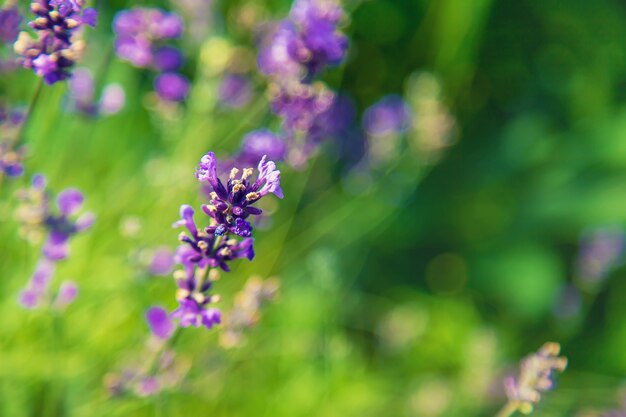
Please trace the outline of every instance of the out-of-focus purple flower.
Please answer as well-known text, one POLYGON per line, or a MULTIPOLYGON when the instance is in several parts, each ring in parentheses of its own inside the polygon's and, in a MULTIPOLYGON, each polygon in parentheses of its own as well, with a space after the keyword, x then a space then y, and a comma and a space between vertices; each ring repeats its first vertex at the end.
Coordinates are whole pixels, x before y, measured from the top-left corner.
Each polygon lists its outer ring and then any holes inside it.
POLYGON ((327 88, 322 83, 308 84, 303 84, 296 82, 290 82, 283 84, 275 84, 270 91, 272 111, 283 118, 283 127, 289 135, 299 132, 306 132, 314 125, 316 118, 325 112, 332 106, 334 99, 334 93, 327 88))
POLYGON ((297 58, 299 62, 306 66, 309 74, 317 74, 328 65, 338 65, 345 57, 348 45, 348 38, 338 30, 338 25, 343 16, 343 10, 335 0, 295 0, 289 17, 298 29, 299 36, 296 42, 291 43, 291 55, 297 58))
POLYGON ((258 58, 258 65, 261 72, 278 79, 286 77, 299 78, 309 81, 328 65, 337 65, 345 58, 348 45, 347 37, 338 30, 338 25, 343 15, 343 11, 337 2, 330 0, 299 0, 294 3, 289 18, 278 23, 274 30, 266 37, 261 46, 258 58))
POLYGON ((78 294, 78 286, 75 282, 71 281, 65 281, 60 285, 55 303, 55 307, 59 309, 65 308, 71 304, 76 298, 78 294))
POLYGON ((367 109, 364 114, 363 121, 363 127, 368 134, 374 136, 386 136, 403 132, 408 128, 410 120, 410 111, 407 104, 400 96, 394 95, 390 95, 382 98, 367 109))
POLYGON ((21 176, 23 172, 23 166, 22 162, 24 154, 24 148, 16 148, 15 143, 22 124, 24 120, 24 112, 20 110, 6 108, 0 104, 0 180, 3 176, 14 177, 21 176))
POLYGON ((167 247, 162 247, 155 250, 150 263, 149 268, 149 272, 153 275, 166 275, 170 273, 174 265, 174 255, 167 247))
POLYGON ((122 110, 125 104, 125 93, 123 88, 120 84, 114 83, 115 84, 110 84, 105 87, 102 93, 100 101, 100 110, 101 114, 110 115, 116 114, 122 110))
POLYGON ((283 138, 266 129, 261 129, 250 132, 244 136, 240 152, 236 159, 239 164, 246 164, 251 167, 265 155, 271 160, 276 161, 281 161, 285 158, 287 149, 287 144, 283 138))
MULTIPOLYGON (((83 194, 76 189, 67 189, 58 194, 56 201, 56 211, 51 203, 52 199, 49 192, 46 188, 46 179, 41 175, 34 175, 30 189, 19 191, 18 196, 22 202, 17 213, 17 217, 28 226, 26 236, 32 235, 38 231, 42 234, 47 234, 47 238, 42 249, 42 256, 31 280, 22 295, 23 304, 28 307, 34 299, 33 293, 39 301, 46 296, 50 300, 49 289, 49 283, 54 270, 54 263, 67 258, 69 251, 69 241, 72 236, 89 228, 93 224, 94 216, 91 212, 76 217, 84 202, 83 194)), ((61 286, 58 294, 56 304, 61 308, 72 302, 77 292, 76 285, 68 281, 61 286)), ((38 300, 35 306, 40 304, 38 300)))
POLYGON ((70 219, 81 208, 84 198, 81 192, 76 189, 67 189, 58 194, 57 200, 58 214, 48 213, 45 219, 45 225, 49 232, 49 235, 43 249, 43 254, 49 259, 57 261, 67 258, 68 253, 68 241, 70 237, 77 233, 85 230, 90 227, 93 222, 93 215, 88 213, 74 220, 70 219))
POLYGON ((6 142, 0 142, 0 178, 4 175, 11 177, 17 177, 23 174, 24 170, 22 162, 23 156, 23 151, 14 151, 10 143, 6 142))
POLYGON ((0 40, 4 43, 11 43, 15 41, 20 31, 20 25, 22 21, 22 17, 17 7, 9 6, 11 7, 5 7, 0 9, 0 40))
POLYGON ((154 8, 137 7, 132 9, 122 11, 117 14, 113 23, 113 29, 116 34, 115 46, 117 55, 122 59, 129 61, 135 66, 141 68, 146 68, 155 65, 155 54, 159 49, 159 44, 167 40, 179 37, 183 30, 183 21, 177 14, 154 8))
POLYGON ((157 70, 162 71, 176 71, 183 65, 184 59, 181 51, 177 48, 169 46, 164 46, 157 49, 154 54, 154 65, 157 70))
POLYGON ((160 98, 167 101, 176 102, 181 102, 187 97, 190 85, 186 77, 176 73, 162 73, 155 80, 155 90, 160 98))
POLYGON ((36 38, 32 38, 27 32, 21 32, 14 46, 15 52, 22 56, 22 63, 25 68, 32 69, 49 84, 64 80, 69 78, 71 69, 82 53, 84 42, 78 39, 80 29, 85 25, 95 27, 97 15, 96 9, 84 8, 84 0, 36 0, 31 3, 31 11, 37 16, 29 24, 36 32, 36 38))
POLYGON ((584 282, 595 285, 602 281, 611 270, 622 262, 626 243, 624 232, 622 229, 614 227, 604 227, 585 233, 581 240, 581 245, 577 263, 577 268, 579 276, 584 282))
POLYGON ((38 308, 47 294, 50 283, 55 270, 54 263, 44 258, 40 260, 36 267, 35 271, 25 289, 20 293, 19 300, 23 307, 30 309, 38 308))
POLYGON ((293 48, 291 45, 297 37, 296 27, 290 21, 283 21, 278 24, 265 38, 259 49, 259 54, 257 58, 257 62, 259 69, 263 74, 271 76, 278 79, 296 79, 302 76, 303 69, 298 61, 292 57, 290 52, 293 48))
POLYGON ((106 115, 111 115, 117 113, 123 108, 125 97, 123 89, 117 84, 113 84, 106 86, 102 93, 100 103, 96 99, 94 78, 87 68, 79 68, 75 70, 73 75, 69 82, 70 92, 70 97, 73 107, 79 112, 89 116, 106 115))
POLYGON ((223 106, 231 108, 241 108, 247 105, 250 101, 252 97, 252 85, 248 78, 240 75, 227 74, 224 77, 220 85, 218 94, 220 102, 223 106))
POLYGON ((563 372, 567 365, 567 359, 564 357, 559 357, 560 349, 560 344, 550 342, 543 345, 537 352, 530 355, 521 361, 520 372, 517 378, 511 377, 505 379, 505 387, 507 396, 511 402, 518 405, 518 410, 526 414, 531 412, 535 404, 539 402, 542 392, 552 389, 553 385, 553 375, 556 371, 563 372))
POLYGON ((159 382, 156 377, 150 376, 142 379, 139 383, 137 389, 137 394, 141 397, 148 397, 153 395, 159 392, 160 388, 159 382))
POLYGON ((157 306, 152 306, 146 313, 146 319, 150 328, 151 332, 157 337, 161 339, 167 339, 173 334, 175 327, 174 323, 171 320, 166 310, 162 308, 157 306))

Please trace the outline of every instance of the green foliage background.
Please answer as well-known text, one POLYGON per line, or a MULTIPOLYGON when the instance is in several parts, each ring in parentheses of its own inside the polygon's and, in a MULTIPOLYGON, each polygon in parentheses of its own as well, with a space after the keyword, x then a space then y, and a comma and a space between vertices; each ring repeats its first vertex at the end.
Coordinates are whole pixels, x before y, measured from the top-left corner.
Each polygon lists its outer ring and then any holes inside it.
MULTIPOLYGON (((97 213, 96 227, 72 241, 70 259, 61 264, 56 279, 72 277, 80 284, 80 298, 63 314, 23 311, 15 297, 31 275, 40 249, 20 241, 13 215, 16 189, 27 184, 28 178, 0 183, 0 416, 362 416, 491 416, 504 401, 499 386, 503 372, 514 370, 519 359, 548 340, 559 341, 570 362, 555 391, 547 394, 535 414, 539 416, 569 416, 618 407, 626 366, 626 269, 616 268, 597 291, 584 291, 580 313, 564 320, 553 313, 562 286, 574 282, 580 234, 587 228, 626 223, 626 7, 622 1, 373 0, 346 4, 351 17, 345 29, 352 41, 348 64, 325 75, 330 85, 353 96, 361 111, 387 93, 402 93, 411 73, 428 70, 440 79, 445 102, 456 119, 458 139, 435 163, 426 163, 426 156, 407 151, 363 182, 348 175, 345 163, 329 145, 304 171, 281 166, 286 199, 277 204, 271 227, 256 233, 256 260, 240 264, 217 284, 225 308, 250 274, 281 277, 281 298, 267 309, 243 348, 225 350, 218 346, 216 332, 187 329, 177 344, 180 357, 194 362, 183 385, 153 398, 108 398, 102 382, 105 374, 120 371, 127 362, 139 359, 148 332, 142 313, 152 304, 175 308, 173 279, 149 277, 139 269, 132 254, 141 248, 176 245, 177 231, 170 229, 181 203, 202 204, 193 172, 200 156, 210 149, 224 156, 236 148, 245 131, 278 124, 269 112, 260 75, 254 102, 240 112, 227 112, 216 106, 221 44, 253 47, 253 34, 235 22, 246 2, 223 0, 215 4, 217 16, 206 41, 181 41, 189 60, 184 70, 195 82, 186 106, 168 117, 149 109, 150 76, 112 57, 110 23, 115 11, 133 4, 169 6, 164 2, 99 2, 100 25, 88 35, 87 64, 102 81, 122 82, 128 101, 121 115, 95 120, 67 112, 64 107, 67 85, 44 86, 25 134, 30 152, 26 171, 46 173, 54 191, 71 185, 85 191, 88 208, 97 213), (129 215, 140 219, 142 227, 138 238, 124 238, 119 227, 129 215)), ((12 103, 26 105, 35 91, 37 78, 26 70, 1 77, 0 92, 12 103)), ((280 18, 288 12, 287 1, 254 1, 264 18, 280 18)))

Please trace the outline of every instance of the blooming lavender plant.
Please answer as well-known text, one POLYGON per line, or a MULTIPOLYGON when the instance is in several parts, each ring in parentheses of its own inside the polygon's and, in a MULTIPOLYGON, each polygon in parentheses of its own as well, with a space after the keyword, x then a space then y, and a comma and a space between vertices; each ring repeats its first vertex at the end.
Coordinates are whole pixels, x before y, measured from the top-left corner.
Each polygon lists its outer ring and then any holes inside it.
POLYGON ((259 67, 264 74, 277 78, 300 76, 307 82, 329 65, 338 65, 345 57, 348 45, 348 40, 337 28, 343 16, 343 11, 338 3, 332 0, 296 0, 293 5, 288 19, 279 23, 271 35, 270 41, 262 47, 259 56, 259 67))
POLYGON ((498 417, 509 416, 518 411, 524 414, 528 414, 532 412, 534 407, 541 399, 541 393, 552 389, 554 385, 553 378, 555 371, 563 372, 567 365, 567 358, 559 356, 560 350, 560 344, 549 342, 543 345, 537 352, 530 355, 522 360, 520 367, 520 372, 517 378, 511 377, 506 378, 504 382, 508 402, 498 415, 498 417))
POLYGON ((184 26, 182 19, 175 13, 155 8, 137 7, 132 9, 122 11, 117 14, 113 23, 113 29, 116 35, 115 50, 120 58, 131 63, 134 67, 152 69, 160 73, 155 80, 155 91, 161 99, 171 102, 179 102, 185 99, 189 90, 189 82, 186 77, 176 72, 184 64, 184 59, 180 50, 165 43, 181 36, 184 26))
POLYGON ((294 156, 287 159, 295 166, 300 166, 318 148, 321 137, 330 136, 329 132, 322 128, 324 115, 332 106, 336 96, 321 82, 315 82, 315 77, 330 65, 337 65, 345 59, 348 43, 347 38, 337 29, 344 13, 338 3, 332 0, 297 0, 293 5, 288 18, 278 23, 262 41, 257 60, 259 70, 270 78, 269 95, 273 112, 282 118, 284 131, 289 144, 288 154, 294 156))
POLYGON ((180 306, 172 313, 172 317, 178 319, 182 327, 203 325, 209 329, 221 321, 221 312, 210 305, 219 298, 209 294, 213 282, 219 277, 218 268, 229 272, 229 263, 236 259, 246 258, 252 260, 254 256, 252 233, 253 229, 248 220, 250 216, 260 215, 262 211, 253 205, 271 192, 282 199, 283 195, 280 185, 280 171, 276 170, 275 164, 264 156, 258 164, 258 176, 253 180, 253 168, 244 168, 240 177, 238 168, 232 169, 228 180, 224 183, 217 175, 217 160, 213 152, 208 152, 201 160, 196 172, 196 178, 202 183, 206 183, 212 188, 210 204, 202 205, 202 210, 209 218, 209 226, 199 229, 195 222, 193 207, 184 204, 180 209, 181 219, 174 224, 175 228, 182 226, 188 230, 188 234, 182 233, 179 238, 182 244, 178 249, 176 260, 184 268, 175 273, 178 288, 177 297, 180 306))
MULTIPOLYGON (((17 217, 24 224, 22 234, 29 238, 45 235, 47 236, 41 252, 42 256, 30 281, 20 295, 20 303, 27 308, 34 308, 40 306, 49 296, 49 285, 54 273, 56 263, 67 258, 69 253, 69 241, 71 237, 90 228, 94 220, 94 214, 86 213, 80 216, 76 216, 82 207, 84 199, 82 193, 75 189, 67 189, 58 194, 55 203, 56 209, 52 207, 50 194, 46 187, 46 179, 40 175, 33 176, 31 188, 18 191, 18 197, 22 202, 17 212, 17 217)), ((65 282, 61 287, 53 304, 60 308, 64 307, 73 301, 77 293, 77 289, 74 283, 65 282)))
POLYGON ((26 68, 31 69, 47 83, 52 84, 67 79, 70 75, 70 70, 81 56, 85 46, 84 41, 80 40, 80 30, 84 25, 96 27, 97 12, 92 8, 84 8, 84 0, 34 0, 29 7, 36 17, 28 25, 37 32, 35 39, 27 32, 21 32, 14 46, 15 52, 22 56, 22 65, 26 68))

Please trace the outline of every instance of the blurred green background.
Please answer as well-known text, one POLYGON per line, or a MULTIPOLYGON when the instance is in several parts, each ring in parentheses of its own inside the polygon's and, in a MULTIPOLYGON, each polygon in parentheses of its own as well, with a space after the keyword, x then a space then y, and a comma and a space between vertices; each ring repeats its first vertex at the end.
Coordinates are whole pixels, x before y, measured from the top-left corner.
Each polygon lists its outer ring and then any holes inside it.
MULTIPOLYGON (((198 207, 203 201, 193 174, 198 159, 209 149, 224 157, 236 149, 247 130, 279 125, 269 111, 262 77, 254 74, 254 24, 284 17, 290 2, 221 0, 211 6, 211 15, 199 38, 185 37, 180 43, 187 57, 185 72, 194 82, 190 98, 182 108, 161 108, 151 98, 151 76, 111 56, 111 19, 119 9, 138 4, 177 8, 167 2, 99 1, 100 23, 88 36, 87 54, 81 63, 91 68, 100 82, 122 82, 128 99, 124 111, 110 118, 90 119, 65 111, 67 85, 44 86, 26 132, 28 173, 43 172, 56 192, 73 185, 86 193, 86 206, 99 216, 93 229, 71 241, 71 258, 61 263, 55 279, 74 278, 80 285, 80 297, 62 314, 21 309, 15 298, 32 273, 40 250, 18 238, 15 191, 28 183, 28 177, 0 183, 0 416, 360 416, 489 416, 503 403, 501 376, 516 369, 518 360, 548 340, 560 342, 570 366, 534 413, 538 416, 587 416, 620 406, 626 374, 626 272, 618 258, 599 281, 589 284, 578 270, 582 234, 607 225, 620 232, 626 223, 626 3, 619 1, 374 0, 344 3, 350 16, 344 27, 352 42, 347 64, 324 75, 329 85, 354 99, 360 113, 387 93, 401 94, 413 105, 418 123, 426 119, 430 97, 455 120, 447 141, 432 143, 412 130, 400 139, 398 154, 367 171, 353 164, 358 146, 330 144, 302 171, 281 166, 285 199, 277 202, 270 226, 256 232, 256 260, 240 263, 216 285, 225 309, 250 275, 281 277, 281 297, 267 308, 243 347, 227 350, 218 346, 218 331, 186 329, 177 344, 179 359, 193 363, 182 385, 151 398, 108 398, 103 377, 141 359, 148 330, 142 314, 151 304, 175 308, 175 284, 170 277, 150 277, 142 266, 142 252, 161 246, 176 247, 178 231, 170 228, 184 202, 198 207), (217 104, 217 85, 235 55, 256 82, 255 99, 241 111, 226 111, 217 104), (128 233, 128 224, 140 224, 138 232, 128 233)), ((26 70, 1 77, 0 92, 12 104, 27 105, 36 88, 37 78, 26 70)))

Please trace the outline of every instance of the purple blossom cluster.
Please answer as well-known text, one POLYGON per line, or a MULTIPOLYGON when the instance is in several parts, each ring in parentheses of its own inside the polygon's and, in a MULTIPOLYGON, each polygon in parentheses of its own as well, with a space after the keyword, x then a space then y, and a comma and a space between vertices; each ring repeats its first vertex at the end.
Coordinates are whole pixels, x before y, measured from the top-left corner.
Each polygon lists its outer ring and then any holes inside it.
POLYGON ((17 177, 22 175, 24 170, 23 166, 24 148, 16 148, 16 144, 17 136, 24 121, 24 111, 13 109, 8 109, 0 104, 0 180, 5 176, 10 177, 17 177))
POLYGON ((5 44, 13 43, 17 38, 20 31, 20 26, 22 21, 22 17, 16 6, 6 6, 0 9, 0 41, 5 44))
POLYGON ((363 117, 363 126, 368 135, 376 137, 384 137, 400 133, 406 131, 409 126, 411 113, 407 103, 399 95, 389 95, 380 99, 366 110, 363 117))
POLYGON ((328 66, 340 64, 345 58, 349 41, 339 30, 339 24, 343 16, 343 11, 339 4, 332 0, 296 0, 287 19, 279 22, 262 42, 257 61, 260 71, 269 77, 270 81, 269 95, 273 112, 281 117, 282 125, 289 148, 286 158, 294 166, 300 165, 302 160, 306 160, 317 148, 320 138, 331 136, 332 132, 324 130, 325 124, 319 121, 332 109, 335 98, 335 94, 315 78, 328 66))
POLYGON ((115 51, 120 58, 131 63, 134 67, 150 69, 159 72, 154 82, 155 91, 162 100, 173 102, 181 102, 187 97, 189 90, 189 80, 178 72, 184 63, 183 53, 178 49, 166 43, 179 37, 183 34, 184 25, 182 19, 174 13, 155 8, 137 7, 131 9, 122 11, 117 14, 113 23, 113 29, 116 35, 115 46, 115 51))
POLYGON ((335 0, 296 0, 292 6, 288 19, 279 22, 267 43, 263 47, 259 55, 258 62, 260 70, 265 74, 275 78, 300 78, 305 81, 309 81, 329 65, 338 65, 345 58, 348 45, 347 37, 340 32, 338 28, 344 14, 340 5, 335 0))
POLYGON ((230 74, 225 74, 220 84, 218 92, 219 101, 223 107, 234 109, 239 109, 246 106, 250 101, 252 97, 252 83, 248 78, 242 75, 230 74))
MULTIPOLYGON (((4 7, 0 8, 0 51, 1 53, 4 45, 11 45, 11 49, 20 31, 20 26, 22 22, 23 18, 18 9, 13 3, 7 3, 4 7)), ((4 73, 13 71, 19 67, 19 61, 13 56, 6 58, 0 55, 0 73, 4 73)))
POLYGON ((69 80, 70 96, 70 103, 73 109, 78 112, 88 116, 99 116, 112 115, 118 113, 124 107, 125 101, 125 93, 121 85, 115 83, 105 86, 99 100, 96 97, 96 86, 91 72, 85 68, 79 68, 74 71, 73 77, 69 80))
MULTIPOLYGON (((72 188, 66 189, 58 194, 53 205, 50 193, 47 189, 45 177, 41 175, 34 175, 30 188, 18 191, 18 197, 22 203, 17 212, 18 219, 30 228, 39 229, 46 237, 41 253, 41 257, 30 281, 20 295, 20 301, 23 306, 30 309, 40 306, 50 297, 50 282, 53 276, 56 263, 67 258, 69 253, 69 241, 71 237, 90 228, 94 220, 94 216, 91 212, 77 216, 83 204, 84 198, 81 192, 72 188)), ((72 281, 65 281, 61 286, 53 303, 56 307, 63 307, 71 303, 77 293, 77 287, 72 281)))
POLYGON ((180 211, 181 219, 174 224, 175 227, 185 227, 189 233, 182 233, 179 237, 181 243, 176 254, 176 261, 184 268, 174 273, 178 287, 177 298, 180 306, 172 313, 172 317, 178 320, 182 327, 192 326, 197 327, 201 325, 210 328, 221 321, 221 312, 211 305, 218 300, 217 296, 209 294, 213 283, 219 276, 218 269, 229 271, 231 261, 245 258, 251 261, 255 256, 252 236, 253 228, 249 220, 251 216, 259 216, 263 211, 254 205, 268 194, 273 194, 280 198, 284 197, 280 185, 280 174, 274 162, 270 161, 264 156, 258 164, 258 175, 254 178, 254 168, 244 168, 239 176, 238 168, 232 168, 228 180, 224 182, 218 177, 217 160, 213 152, 208 152, 201 160, 196 172, 196 178, 211 188, 209 204, 202 205, 201 210, 208 218, 208 227, 199 228, 194 219, 194 209, 188 205, 183 205, 180 211))
POLYGON ((26 68, 31 69, 47 83, 52 84, 69 78, 71 69, 82 54, 85 44, 80 38, 80 30, 84 25, 96 27, 97 12, 92 8, 84 8, 84 0, 34 0, 29 8, 36 17, 29 22, 29 26, 35 31, 36 37, 32 37, 28 32, 21 32, 14 46, 15 52, 22 56, 22 65, 26 68))
POLYGON ((520 374, 516 377, 507 377, 504 382, 507 398, 508 396, 510 404, 515 404, 517 410, 525 414, 530 413, 533 409, 534 405, 540 401, 541 397, 541 393, 552 389, 554 385, 553 378, 554 373, 564 371, 567 365, 567 358, 559 356, 560 352, 560 347, 559 343, 547 342, 537 352, 530 355, 523 359, 520 366, 520 374))

